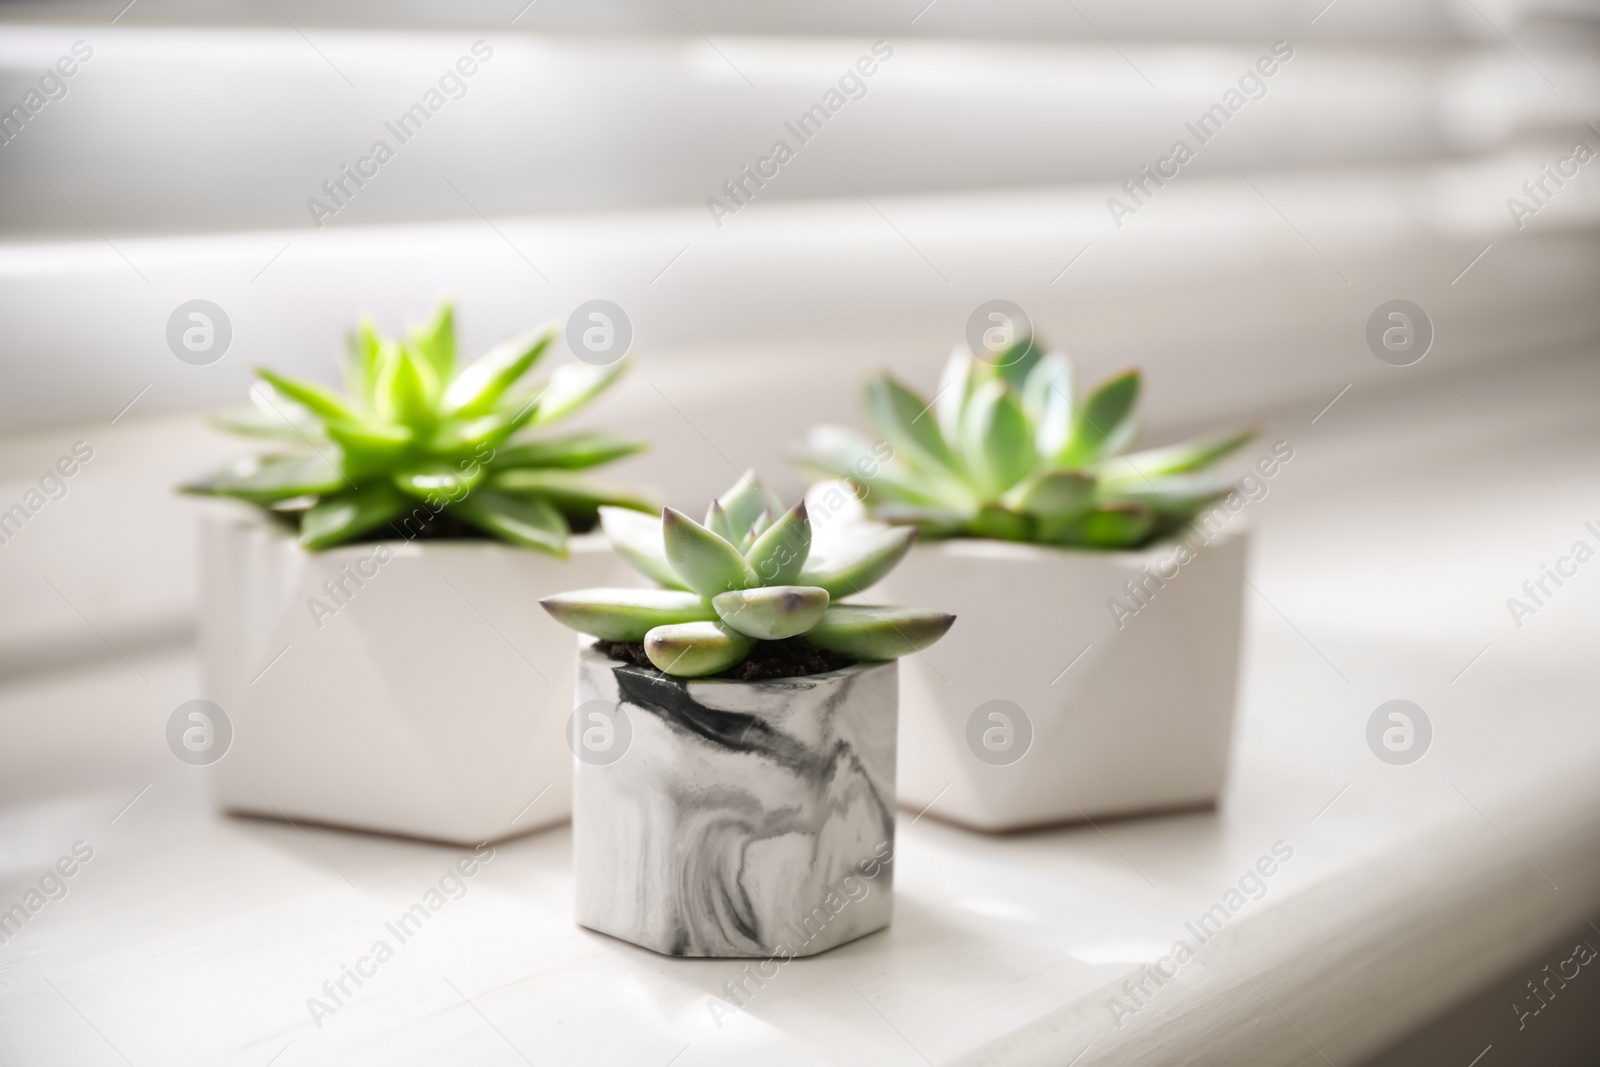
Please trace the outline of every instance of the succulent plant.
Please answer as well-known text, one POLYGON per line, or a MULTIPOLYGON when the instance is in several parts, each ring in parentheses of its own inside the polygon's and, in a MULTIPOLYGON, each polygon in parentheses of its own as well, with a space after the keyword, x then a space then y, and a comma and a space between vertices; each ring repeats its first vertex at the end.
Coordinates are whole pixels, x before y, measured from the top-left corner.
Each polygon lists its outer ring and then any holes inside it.
POLYGON ((404 339, 385 338, 367 318, 351 333, 341 366, 346 392, 260 368, 250 394, 256 407, 213 421, 230 432, 288 442, 294 451, 249 456, 183 487, 188 492, 235 497, 299 520, 299 542, 311 550, 334 546, 388 526, 397 538, 414 537, 425 528, 467 528, 565 557, 568 532, 593 526, 602 504, 653 511, 653 503, 625 488, 598 482, 580 471, 638 452, 645 445, 593 430, 555 437, 526 436, 582 408, 628 369, 625 360, 605 367, 570 362, 555 369, 541 389, 518 388, 559 332, 554 324, 507 340, 464 367, 457 367, 453 308, 447 301, 426 325, 411 327, 404 339))
POLYGON ((641 643, 650 663, 669 675, 688 677, 716 674, 737 666, 765 643, 801 639, 809 646, 852 660, 889 660, 923 649, 942 637, 955 616, 927 610, 835 603, 876 583, 902 559, 917 535, 914 529, 858 522, 830 543, 813 546, 812 527, 804 502, 788 510, 751 472, 711 504, 704 525, 668 507, 658 522, 635 511, 602 506, 600 520, 618 553, 660 589, 588 589, 549 597, 540 602, 554 618, 573 629, 608 642, 641 643))
POLYGON ((814 427, 798 458, 812 472, 850 480, 878 520, 911 525, 934 537, 974 537, 1101 548, 1131 548, 1175 532, 1229 491, 1229 483, 1204 469, 1255 436, 1249 430, 1128 454, 1137 431, 1135 408, 1141 385, 1140 373, 1132 370, 1105 381, 1081 401, 1075 396, 1071 366, 1064 353, 1043 354, 1035 339, 1027 336, 988 360, 979 360, 959 349, 949 358, 932 403, 884 372, 869 379, 865 388, 866 414, 881 444, 843 427, 814 427))

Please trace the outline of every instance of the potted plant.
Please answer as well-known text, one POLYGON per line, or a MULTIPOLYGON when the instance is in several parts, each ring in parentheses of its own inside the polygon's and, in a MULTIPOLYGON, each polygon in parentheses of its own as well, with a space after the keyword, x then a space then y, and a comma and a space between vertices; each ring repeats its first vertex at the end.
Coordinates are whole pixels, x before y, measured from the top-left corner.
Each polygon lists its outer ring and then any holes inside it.
POLYGON ((883 373, 867 381, 866 410, 878 442, 845 428, 816 427, 800 456, 808 470, 845 481, 867 519, 917 528, 925 537, 889 582, 889 596, 930 600, 982 621, 906 667, 899 800, 954 822, 993 831, 1214 802, 1225 780, 1233 713, 1246 538, 1228 525, 1231 484, 1207 469, 1254 436, 1234 433, 1132 454, 1140 374, 1125 372, 1079 397, 1068 360, 1026 337, 982 360, 959 350, 949 359, 932 402, 883 373))
POLYGON ((466 366, 457 366, 453 310, 447 303, 425 324, 394 340, 364 320, 350 338, 342 364, 345 392, 260 369, 252 410, 217 420, 224 429, 285 443, 288 449, 248 456, 183 488, 190 492, 240 500, 254 506, 207 509, 202 518, 200 636, 204 690, 232 722, 233 747, 215 767, 215 793, 226 810, 467 843, 492 840, 567 819, 571 765, 562 730, 571 705, 570 642, 562 630, 529 606, 539 597, 576 582, 606 581, 621 566, 594 527, 600 506, 653 507, 631 490, 594 481, 584 471, 644 447, 602 432, 537 433, 587 404, 625 372, 626 364, 563 363, 536 390, 525 383, 558 332, 553 326, 506 341, 466 366))
POLYGON ((573 745, 578 757, 574 802, 574 861, 577 920, 582 925, 668 955, 789 958, 814 954, 884 927, 890 919, 897 703, 896 659, 932 645, 955 620, 941 612, 837 603, 875 583, 905 555, 915 531, 860 528, 858 536, 815 547, 805 504, 788 510, 750 474, 711 505, 704 526, 669 508, 658 523, 627 511, 601 509, 606 531, 623 557, 660 586, 655 589, 590 589, 548 597, 542 602, 554 619, 597 640, 580 651, 573 745))

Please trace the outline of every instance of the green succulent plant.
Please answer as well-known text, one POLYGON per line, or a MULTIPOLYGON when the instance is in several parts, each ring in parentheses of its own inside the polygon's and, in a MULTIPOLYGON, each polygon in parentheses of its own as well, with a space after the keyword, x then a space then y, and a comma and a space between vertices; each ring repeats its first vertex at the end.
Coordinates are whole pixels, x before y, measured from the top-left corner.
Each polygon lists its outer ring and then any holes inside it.
POLYGON ((813 647, 855 660, 888 660, 921 650, 941 638, 955 620, 953 615, 927 610, 834 603, 837 599, 859 593, 883 577, 902 559, 916 537, 915 529, 860 522, 835 542, 813 552, 812 528, 804 502, 788 510, 751 472, 711 504, 704 525, 670 508, 664 509, 659 522, 634 511, 602 506, 600 519, 618 554, 660 587, 655 589, 591 589, 551 596, 540 602, 554 618, 575 630, 610 642, 641 643, 650 662, 667 674, 688 678, 716 674, 740 664, 763 643, 800 638, 813 647))
POLYGON ((1075 395, 1071 365, 1063 353, 1044 354, 1031 336, 984 361, 959 350, 948 360, 932 403, 885 372, 868 379, 864 405, 879 444, 852 430, 831 426, 814 427, 798 459, 816 474, 850 480, 878 520, 914 526, 933 537, 973 537, 1099 548, 1132 548, 1175 532, 1230 490, 1227 481, 1204 469, 1254 437, 1249 430, 1128 454, 1137 432, 1136 407, 1142 377, 1133 370, 1107 380, 1081 400, 1075 395))
POLYGON ((260 379, 250 390, 256 407, 213 420, 221 429, 296 445, 292 451, 250 456, 183 487, 186 492, 234 497, 299 519, 300 543, 309 549, 326 549, 388 526, 398 539, 413 537, 438 517, 564 558, 569 531, 592 527, 603 504, 653 511, 653 503, 631 490, 595 480, 582 471, 637 452, 646 446, 598 431, 541 437, 528 435, 582 408, 626 372, 626 360, 602 368, 579 362, 562 365, 537 390, 521 384, 559 333, 554 324, 505 341, 466 366, 457 367, 453 306, 446 302, 425 325, 411 327, 403 339, 386 338, 365 318, 350 336, 341 366, 346 391, 256 368, 260 379))

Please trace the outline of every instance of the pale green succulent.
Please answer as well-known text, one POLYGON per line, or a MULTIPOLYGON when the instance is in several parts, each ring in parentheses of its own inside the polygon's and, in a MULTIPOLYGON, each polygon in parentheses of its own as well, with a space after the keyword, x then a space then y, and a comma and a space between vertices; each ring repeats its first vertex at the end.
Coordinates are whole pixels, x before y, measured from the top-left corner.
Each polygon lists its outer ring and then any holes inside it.
POLYGON ((551 596, 540 602, 554 618, 575 630, 608 642, 641 643, 650 662, 667 674, 689 677, 717 674, 740 664, 763 643, 800 638, 811 646, 854 660, 888 660, 921 650, 939 639, 955 620, 953 615, 918 609, 840 604, 835 600, 861 592, 882 578, 902 559, 916 537, 915 529, 860 523, 823 552, 813 553, 812 528, 804 502, 787 511, 751 472, 711 505, 704 526, 669 507, 659 522, 631 510, 601 507, 602 524, 618 553, 660 589, 591 589, 551 596))
POLYGON ((430 322, 397 339, 386 338, 365 318, 351 336, 341 367, 347 392, 262 369, 251 392, 256 408, 214 421, 228 431, 287 442, 294 451, 245 458, 183 487, 187 492, 237 497, 299 521, 300 542, 311 550, 331 547, 376 531, 403 540, 429 531, 484 533, 564 557, 569 530, 593 526, 600 504, 654 510, 652 502, 628 489, 594 480, 582 471, 639 451, 646 446, 598 431, 539 438, 528 433, 570 415, 604 391, 628 368, 625 360, 602 368, 579 362, 558 367, 540 389, 519 388, 559 332, 554 324, 504 342, 466 366, 457 368, 453 307, 445 302, 430 322))
POLYGON ((1100 548, 1132 548, 1178 531, 1207 506, 1229 493, 1229 482, 1203 469, 1252 439, 1253 431, 1239 432, 1128 454, 1137 432, 1135 408, 1141 384, 1139 372, 1130 371, 1106 381, 1081 400, 1075 395, 1070 364, 1063 353, 1044 354, 1033 338, 1024 338, 988 362, 959 350, 949 359, 931 403, 887 374, 873 375, 865 387, 866 412, 879 444, 852 430, 829 426, 814 427, 798 459, 814 472, 851 481, 878 520, 911 525, 934 537, 974 537, 1100 548))

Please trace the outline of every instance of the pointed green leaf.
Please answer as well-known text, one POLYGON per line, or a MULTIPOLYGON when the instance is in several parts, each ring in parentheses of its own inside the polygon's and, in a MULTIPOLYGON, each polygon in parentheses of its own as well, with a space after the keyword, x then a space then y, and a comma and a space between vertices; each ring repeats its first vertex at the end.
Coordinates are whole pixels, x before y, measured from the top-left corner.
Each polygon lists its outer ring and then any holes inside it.
POLYGON ((875 432, 887 440, 897 451, 903 451, 909 460, 937 467, 951 473, 959 471, 960 463, 940 432, 937 417, 926 400, 885 373, 869 377, 864 390, 868 418, 875 432))
POLYGON ((550 596, 539 602, 558 621, 572 629, 607 641, 641 642, 652 628, 663 625, 717 619, 717 614, 705 599, 693 593, 667 590, 602 588, 582 590, 550 596))
POLYGON ((216 429, 239 435, 303 445, 307 443, 320 444, 327 440, 323 423, 297 404, 287 405, 305 416, 304 421, 296 421, 274 412, 267 412, 255 407, 237 409, 211 416, 207 421, 216 429))
POLYGON ((662 533, 666 556, 674 571, 690 588, 704 596, 712 597, 726 591, 751 588, 760 585, 758 578, 735 548, 726 540, 679 512, 667 507, 663 512, 662 533))
POLYGON ((1039 456, 1052 461, 1062 451, 1070 437, 1074 420, 1072 371, 1066 356, 1060 353, 1052 353, 1041 360, 1030 373, 1023 389, 1023 410, 1033 428, 1035 447, 1039 456))
POLYGON ((1056 466, 1079 469, 1089 466, 1107 458, 1131 439, 1136 406, 1141 384, 1141 377, 1138 371, 1129 371, 1102 384, 1086 401, 1074 425, 1072 437, 1056 459, 1056 466))
POLYGON ((850 539, 836 546, 831 546, 827 556, 819 558, 814 554, 803 567, 798 579, 798 584, 824 588, 836 600, 864 591, 883 577, 899 563, 916 539, 917 531, 911 527, 871 526, 851 533, 850 539))
POLYGON ((1106 491, 1107 503, 1137 505, 1147 507, 1159 517, 1188 519, 1208 505, 1227 496, 1233 487, 1230 482, 1216 474, 1200 473, 1196 474, 1175 475, 1125 483, 1114 491, 1106 491))
POLYGON ((764 586, 791 585, 801 572, 810 553, 812 532, 805 504, 802 502, 769 526, 759 535, 745 553, 746 560, 764 586))
POLYGON ((328 436, 340 447, 348 471, 354 476, 387 471, 399 460, 412 445, 415 433, 403 425, 370 422, 365 420, 329 419, 326 424, 328 436))
POLYGON ((747 553, 758 537, 762 534, 772 525, 775 515, 771 508, 764 508, 740 539, 737 546, 742 554, 747 553))
POLYGON ((1032 336, 1018 338, 1010 347, 988 359, 1000 379, 1011 385, 1014 389, 1021 390, 1030 374, 1042 357, 1041 348, 1032 336))
POLYGON ((434 392, 433 372, 423 359, 408 346, 403 345, 386 353, 379 374, 375 400, 376 412, 383 421, 407 424, 418 430, 431 429, 435 419, 432 397, 434 392))
POLYGON ((413 326, 408 332, 408 340, 413 351, 421 356, 433 372, 433 381, 441 384, 449 381, 454 371, 456 356, 456 343, 453 302, 445 301, 439 307, 430 321, 421 327, 413 326))
POLYGON ((379 484, 357 490, 352 490, 328 496, 306 511, 302 517, 299 541, 302 546, 314 550, 328 548, 351 540, 373 529, 383 526, 402 515, 411 505, 410 500, 391 485, 379 484))
POLYGON ((598 366, 577 362, 562 365, 554 371, 547 385, 539 396, 531 425, 547 425, 580 409, 612 385, 631 368, 631 360, 624 359, 610 365, 598 366))
POLYGON ((974 395, 964 414, 961 443, 967 469, 974 481, 990 496, 998 495, 1028 474, 1036 462, 1028 424, 1014 393, 1002 381, 986 382, 974 395))
POLYGON ((830 600, 827 590, 816 587, 784 585, 726 592, 713 597, 712 604, 717 614, 726 625, 750 637, 760 640, 781 640, 807 632, 821 620, 830 600))
POLYGON ((917 479, 898 463, 892 448, 887 442, 874 443, 855 431, 842 427, 822 425, 811 428, 800 458, 802 465, 825 476, 845 478, 865 488, 872 501, 896 500, 914 504, 936 506, 949 502, 952 507, 973 507, 972 494, 951 476, 936 484, 917 479))
POLYGON ((1100 548, 1124 548, 1137 546, 1146 539, 1154 527, 1155 515, 1149 508, 1137 505, 1107 504, 1081 518, 1047 529, 1045 539, 1055 543, 1100 548))
POLYGON ((1083 514, 1094 506, 1097 483, 1095 477, 1076 471, 1055 470, 1041 473, 1023 481, 1006 494, 1004 500, 1007 506, 1032 515, 1054 517, 1069 517, 1083 514))
POLYGON ((733 544, 748 530, 764 510, 770 510, 773 515, 782 513, 784 509, 782 501, 763 484, 753 470, 749 470, 727 491, 717 498, 717 503, 726 514, 729 533, 725 538, 733 544))
POLYGON ((349 486, 337 467, 319 455, 267 455, 245 457, 212 474, 183 485, 184 492, 234 497, 261 505, 267 505, 301 496, 318 496, 338 491, 349 486))
POLYGON ((672 568, 666 557, 659 519, 638 511, 602 505, 598 510, 600 522, 615 551, 640 573, 670 589, 683 590, 688 588, 672 568))
POLYGON ((1254 429, 1212 436, 1110 459, 1101 467, 1099 472, 1101 479, 1110 484, 1136 483, 1144 479, 1197 471, 1230 454, 1256 436, 1254 429))
POLYGON ((594 478, 584 473, 551 468, 515 468, 495 474, 493 480, 495 487, 511 493, 537 495, 547 499, 567 515, 593 521, 600 506, 615 506, 653 513, 659 505, 651 497, 633 488, 594 478))
POLYGON ((497 450, 493 462, 496 468, 529 467, 545 467, 575 470, 598 466, 642 451, 649 446, 641 442, 630 441, 604 431, 585 431, 566 435, 517 443, 497 450))
POLYGON ((975 385, 973 378, 973 358, 963 345, 956 348, 949 357, 942 371, 934 401, 934 412, 941 435, 947 443, 959 441, 961 420, 961 415, 975 385))
POLYGON ((709 506, 705 523, 705 527, 731 543, 735 543, 738 539, 726 511, 718 500, 714 499, 709 506))
POLYGON ((439 461, 432 461, 395 471, 391 477, 397 488, 420 499, 438 498, 456 500, 473 490, 485 477, 486 471, 481 464, 461 464, 439 461))
POLYGON ((277 391, 324 418, 359 418, 358 414, 347 400, 330 387, 314 381, 291 378, 259 366, 255 372, 277 391))
POLYGON ((806 640, 820 648, 865 661, 891 660, 926 648, 941 638, 956 620, 954 615, 921 609, 851 605, 835 605, 828 608, 820 622, 806 634, 806 640))
POLYGON ((665 673, 681 677, 696 677, 719 673, 742 661, 755 643, 752 639, 719 622, 691 622, 656 627, 647 634, 644 642, 647 656, 656 667, 665 673))
POLYGON ((552 324, 524 334, 498 344, 465 368, 448 384, 441 407, 447 413, 463 417, 475 417, 488 413, 510 388, 528 372, 548 349, 558 330, 552 324))
POLYGON ((1035 524, 1029 517, 997 506, 987 506, 966 523, 964 532, 967 536, 1019 542, 1032 542, 1035 538, 1035 524))
POLYGON ((480 487, 464 499, 450 506, 449 512, 479 528, 495 534, 511 542, 537 548, 560 558, 566 558, 568 526, 560 511, 545 499, 503 492, 487 487, 480 487))
POLYGON ((357 328, 347 336, 345 349, 340 360, 341 373, 348 395, 360 401, 359 406, 372 411, 380 357, 385 341, 370 317, 362 316, 358 322, 357 328))

